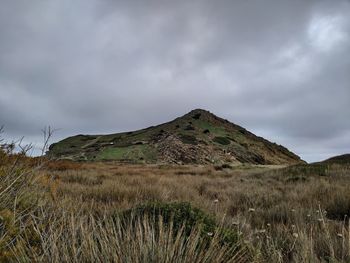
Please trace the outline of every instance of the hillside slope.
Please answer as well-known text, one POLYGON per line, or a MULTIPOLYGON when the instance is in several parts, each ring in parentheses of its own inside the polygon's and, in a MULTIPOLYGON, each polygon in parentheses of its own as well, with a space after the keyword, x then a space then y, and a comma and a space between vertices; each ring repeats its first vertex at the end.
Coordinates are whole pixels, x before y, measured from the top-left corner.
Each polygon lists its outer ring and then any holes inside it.
POLYGON ((280 145, 275 144, 255 135, 243 128, 204 110, 197 109, 170 122, 136 131, 106 135, 79 135, 67 138, 57 143, 51 145, 48 153, 50 157, 76 160, 99 161, 109 161, 159 163, 176 163, 180 164, 195 163, 199 164, 214 163, 239 163, 262 164, 289 164, 303 162, 299 157, 280 145))
POLYGON ((331 164, 350 164, 350 154, 342 154, 344 155, 340 155, 332 157, 322 162, 322 163, 331 164))

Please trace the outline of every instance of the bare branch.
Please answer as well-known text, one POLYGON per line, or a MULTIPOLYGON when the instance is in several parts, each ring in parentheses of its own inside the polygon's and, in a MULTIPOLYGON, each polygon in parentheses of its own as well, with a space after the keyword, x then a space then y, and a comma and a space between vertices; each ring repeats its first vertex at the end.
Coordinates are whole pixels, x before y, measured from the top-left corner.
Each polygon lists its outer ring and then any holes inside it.
MULTIPOLYGON (((0 136, 4 131, 4 125, 1 125, 0 128, 0 136)), ((4 140, 1 136, 0 139, 0 143, 4 141, 4 140)), ((0 146, 1 146, 1 145, 0 144, 0 146)))
POLYGON ((54 132, 58 130, 55 130, 50 127, 52 126, 48 126, 41 130, 44 138, 44 144, 42 148, 41 156, 44 156, 45 154, 48 150, 49 146, 49 142, 54 132))
POLYGON ((22 155, 27 155, 27 154, 33 147, 32 143, 27 144, 23 145, 22 143, 24 138, 23 136, 18 142, 17 145, 20 150, 19 153, 22 155))

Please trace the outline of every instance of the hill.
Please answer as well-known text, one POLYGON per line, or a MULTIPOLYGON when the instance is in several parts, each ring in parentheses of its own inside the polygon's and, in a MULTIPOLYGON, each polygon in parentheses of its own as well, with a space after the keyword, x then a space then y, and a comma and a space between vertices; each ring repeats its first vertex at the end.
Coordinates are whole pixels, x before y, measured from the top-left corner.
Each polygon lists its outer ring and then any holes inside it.
POLYGON ((140 162, 151 163, 201 164, 212 163, 226 163, 275 164, 290 164, 303 162, 300 158, 284 147, 257 136, 243 128, 228 121, 218 117, 206 110, 196 109, 170 122, 135 131, 105 135, 79 135, 67 138, 50 146, 48 156, 61 159, 68 159, 82 161, 115 161, 136 163, 140 162))
POLYGON ((342 154, 344 155, 335 156, 328 159, 322 162, 322 163, 333 164, 350 164, 350 154, 342 154))

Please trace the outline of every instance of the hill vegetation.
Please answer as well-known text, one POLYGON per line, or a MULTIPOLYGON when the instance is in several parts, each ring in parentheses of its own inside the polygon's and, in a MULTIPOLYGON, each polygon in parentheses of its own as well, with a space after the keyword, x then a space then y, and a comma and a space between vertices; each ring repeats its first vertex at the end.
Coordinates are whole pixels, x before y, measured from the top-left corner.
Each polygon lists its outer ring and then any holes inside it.
POLYGON ((50 161, 12 157, 3 159, 1 172, 0 205, 0 262, 190 262, 348 262, 350 258, 350 238, 349 231, 350 195, 348 187, 350 180, 350 166, 343 164, 302 164, 286 167, 246 165, 231 167, 224 165, 210 166, 180 165, 116 165, 112 163, 78 163, 67 161, 50 161), (45 164, 37 171, 38 163, 45 164))
POLYGON ((26 157, 25 152, 13 154, 14 147, 0 147, 0 262, 166 262, 171 263, 184 262, 189 263, 216 262, 247 263, 350 262, 350 190, 350 163, 346 158, 333 158, 329 161, 311 164, 300 163, 292 165, 257 165, 253 164, 231 165, 227 163, 211 165, 135 164, 123 164, 111 162, 78 162, 26 157))
POLYGON ((131 163, 161 163, 184 164, 218 164, 227 163, 238 164, 242 163, 259 164, 289 164, 303 162, 300 158, 281 145, 277 145, 257 136, 241 127, 218 117, 208 111, 197 109, 170 122, 136 131, 106 135, 79 135, 67 138, 51 145, 48 155, 55 158, 83 161, 115 161, 131 163))
POLYGON ((350 154, 342 154, 344 155, 335 156, 328 159, 324 161, 323 162, 323 163, 330 164, 349 164, 350 162, 350 154))

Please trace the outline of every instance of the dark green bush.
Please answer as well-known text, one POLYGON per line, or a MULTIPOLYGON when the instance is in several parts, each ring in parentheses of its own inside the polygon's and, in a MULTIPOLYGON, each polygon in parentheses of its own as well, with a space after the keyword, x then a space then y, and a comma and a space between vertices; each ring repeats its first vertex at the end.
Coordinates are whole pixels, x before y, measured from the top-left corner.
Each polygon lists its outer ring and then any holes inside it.
POLYGON ((225 169, 232 169, 232 166, 228 164, 224 163, 226 164, 218 165, 214 166, 214 169, 218 171, 225 169))
POLYGON ((326 206, 325 209, 327 211, 326 215, 329 219, 336 220, 341 220, 341 221, 347 218, 349 218, 350 214, 350 198, 347 196, 342 195, 335 193, 333 197, 326 206))
POLYGON ((207 233, 215 233, 216 231, 220 231, 219 235, 223 243, 236 245, 238 241, 238 236, 236 232, 230 229, 224 228, 220 228, 213 217, 209 215, 197 208, 192 207, 190 203, 184 202, 164 203, 157 202, 141 205, 136 207, 122 212, 119 215, 122 223, 125 224, 135 223, 145 217, 151 218, 155 223, 161 218, 167 227, 171 222, 172 224, 174 235, 184 226, 184 232, 189 236, 191 232, 195 227, 199 227, 201 230, 203 238, 210 238, 207 233))
POLYGON ((232 169, 232 166, 229 164, 226 163, 222 165, 222 168, 227 169, 232 169))
POLYGON ((180 137, 180 139, 183 143, 188 144, 197 145, 198 143, 198 142, 195 136, 191 135, 181 134, 180 137))
POLYGON ((156 202, 142 205, 136 207, 122 212, 121 217, 123 220, 126 219, 126 222, 130 222, 130 217, 133 220, 137 220, 142 218, 146 216, 155 219, 155 221, 158 221, 160 216, 162 217, 165 224, 169 224, 171 220, 173 222, 175 231, 179 230, 184 223, 186 233, 190 233, 192 229, 195 225, 202 225, 204 231, 213 232, 215 228, 215 220, 211 217, 199 209, 193 207, 188 203, 164 203, 156 202))
POLYGON ((198 113, 193 116, 191 117, 194 119, 198 120, 200 118, 201 114, 202 113, 198 113))
POLYGON ((195 128, 190 124, 186 126, 184 130, 195 130, 195 128))

